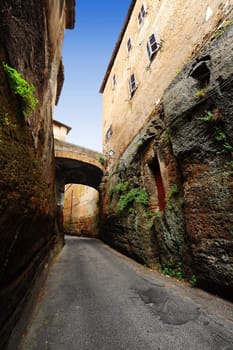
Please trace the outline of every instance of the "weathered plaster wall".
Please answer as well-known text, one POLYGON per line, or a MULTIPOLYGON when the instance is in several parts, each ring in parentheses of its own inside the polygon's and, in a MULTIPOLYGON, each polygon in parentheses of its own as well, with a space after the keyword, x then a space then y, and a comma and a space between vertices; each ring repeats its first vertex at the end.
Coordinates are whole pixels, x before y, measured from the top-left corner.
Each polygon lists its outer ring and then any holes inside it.
POLYGON ((70 184, 65 187, 64 216, 64 229, 66 234, 78 236, 88 236, 93 237, 98 236, 98 203, 99 195, 98 191, 90 187, 81 185, 74 184, 70 184))
POLYGON ((102 187, 102 206, 103 210, 101 232, 103 240, 136 259, 151 266, 156 264, 178 276, 182 276, 188 279, 195 275, 198 285, 232 299, 233 291, 233 249, 233 199, 232 175, 233 171, 233 117, 232 113, 233 87, 232 41, 233 37, 232 21, 228 21, 203 47, 176 77, 166 90, 161 103, 151 111, 149 120, 122 154, 120 159, 109 159, 106 165, 107 170, 102 187), (148 192, 148 203, 138 203, 136 199, 127 197, 132 188, 140 192, 144 191, 148 192), (161 189, 156 181, 159 175, 162 179, 165 191, 164 198, 166 205, 164 210, 161 206, 161 189), (124 210, 119 211, 119 203, 127 198, 128 204, 124 210), (198 74, 198 68, 204 63, 205 69, 198 74), (207 71, 209 79, 203 81, 203 76, 207 71), (196 70, 196 79, 189 75, 196 70))
POLYGON ((0 348, 4 347, 13 327, 20 316, 23 304, 29 293, 33 283, 41 271, 52 249, 62 244, 62 239, 56 227, 56 206, 54 192, 54 164, 52 122, 52 113, 56 95, 57 80, 61 59, 61 52, 63 37, 66 21, 66 1, 34 1, 2 0, 0 6, 0 25, 1 29, 0 44, 0 186, 0 267, 0 302, 1 306, 0 321, 0 348), (35 95, 38 101, 35 111, 25 117, 22 111, 22 101, 19 96, 14 94, 11 90, 7 76, 3 69, 2 62, 5 62, 20 72, 23 78, 35 86, 35 95))
POLYGON ((115 151, 115 157, 120 157, 124 151, 148 119, 152 111, 162 98, 164 91, 183 67, 189 62, 190 58, 194 56, 196 51, 207 41, 210 35, 218 25, 220 21, 232 7, 232 3, 220 0, 191 2, 187 0, 178 0, 174 1, 166 0, 137 0, 127 26, 103 91, 103 131, 104 153, 108 154, 111 149, 115 151), (146 45, 149 37, 154 32, 161 43, 161 47, 151 63, 148 58, 146 45), (137 89, 133 97, 130 97, 128 84, 130 75, 135 74, 137 89), (138 14, 143 3, 147 12, 142 24, 138 25, 138 14), (127 53, 127 41, 131 37, 132 49, 127 53), (105 137, 111 125, 112 132, 109 139, 105 137), (113 78, 114 74, 117 84, 113 87, 113 78))

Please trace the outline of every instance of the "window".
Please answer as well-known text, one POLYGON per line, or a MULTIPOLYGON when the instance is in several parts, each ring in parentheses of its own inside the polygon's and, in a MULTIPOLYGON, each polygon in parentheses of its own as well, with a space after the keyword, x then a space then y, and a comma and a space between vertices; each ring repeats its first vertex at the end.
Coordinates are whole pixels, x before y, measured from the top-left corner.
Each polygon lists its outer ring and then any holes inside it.
POLYGON ((137 88, 137 85, 136 81, 135 76, 133 73, 130 77, 129 84, 129 89, 131 98, 134 94, 137 88))
POLYGON ((127 50, 129 53, 132 48, 132 42, 130 37, 127 42, 127 50))
POLYGON ((145 6, 142 4, 140 11, 138 15, 138 24, 141 25, 143 21, 144 17, 145 17, 147 12, 145 6))
POLYGON ((160 46, 158 40, 156 38, 155 34, 153 33, 149 38, 147 42, 147 50, 148 56, 150 60, 150 62, 153 58, 155 54, 158 50, 160 46))
POLYGON ((110 138, 111 137, 113 133, 112 124, 111 124, 106 133, 105 140, 106 144, 110 138))
POLYGON ((116 76, 116 74, 114 74, 112 78, 112 85, 113 89, 114 89, 117 83, 116 76))

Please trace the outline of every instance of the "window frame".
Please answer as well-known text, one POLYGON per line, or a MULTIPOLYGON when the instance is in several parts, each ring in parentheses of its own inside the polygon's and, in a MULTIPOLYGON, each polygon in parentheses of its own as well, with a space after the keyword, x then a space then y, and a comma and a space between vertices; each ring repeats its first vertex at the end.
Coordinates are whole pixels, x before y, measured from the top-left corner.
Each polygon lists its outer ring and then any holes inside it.
POLYGON ((132 73, 130 76, 128 83, 130 95, 131 99, 132 98, 134 94, 137 89, 138 85, 136 79, 135 73, 132 73))
POLYGON ((151 62, 160 48, 161 47, 160 40, 159 41, 158 37, 154 31, 148 38, 146 43, 147 53, 150 62, 151 62), (154 39, 154 41, 151 40, 152 36, 154 39), (156 45, 156 48, 153 48, 154 45, 156 45))
POLYGON ((106 132, 105 137, 105 143, 107 143, 112 135, 113 133, 113 128, 111 123, 110 125, 106 132))
POLYGON ((112 86, 113 90, 114 90, 117 84, 116 73, 114 73, 112 77, 112 86))
POLYGON ((137 18, 139 27, 143 24, 145 16, 147 15, 147 9, 145 5, 143 3, 138 14, 137 18))
POLYGON ((127 52, 129 53, 132 49, 132 41, 131 37, 129 37, 126 44, 127 52))

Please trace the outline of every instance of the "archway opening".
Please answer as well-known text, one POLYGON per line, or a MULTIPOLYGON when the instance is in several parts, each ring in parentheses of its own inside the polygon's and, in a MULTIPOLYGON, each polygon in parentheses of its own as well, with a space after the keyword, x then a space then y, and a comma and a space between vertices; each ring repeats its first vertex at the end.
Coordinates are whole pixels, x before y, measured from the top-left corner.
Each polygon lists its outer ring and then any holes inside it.
POLYGON ((95 189, 86 185, 76 184, 73 183, 65 185, 65 190, 63 215, 63 219, 64 233, 70 235, 88 237, 98 237, 98 221, 99 209, 98 205, 99 199, 99 192, 95 189))

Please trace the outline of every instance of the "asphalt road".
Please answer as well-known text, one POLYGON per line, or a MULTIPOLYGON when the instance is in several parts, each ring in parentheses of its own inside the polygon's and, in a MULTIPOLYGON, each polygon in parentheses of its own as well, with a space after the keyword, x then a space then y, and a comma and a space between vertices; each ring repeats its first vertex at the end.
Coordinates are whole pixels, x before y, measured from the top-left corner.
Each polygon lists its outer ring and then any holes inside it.
POLYGON ((233 350, 233 304, 199 290, 165 277, 142 266, 116 252, 99 241, 82 238, 66 238, 66 245, 52 267, 30 327, 21 348, 23 350, 151 350, 233 350))

